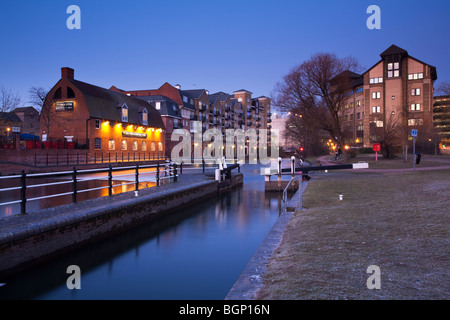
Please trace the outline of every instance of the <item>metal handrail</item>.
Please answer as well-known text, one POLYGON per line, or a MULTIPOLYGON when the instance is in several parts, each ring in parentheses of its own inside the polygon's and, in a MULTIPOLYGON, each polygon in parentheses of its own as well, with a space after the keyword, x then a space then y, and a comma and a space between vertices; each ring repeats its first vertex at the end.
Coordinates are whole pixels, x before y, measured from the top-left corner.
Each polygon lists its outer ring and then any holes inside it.
MULTIPOLYGON (((302 188, 302 179, 303 178, 295 176, 297 177, 293 177, 289 182, 283 192, 283 212, 286 212, 287 206, 287 191, 290 186, 294 180, 298 180, 299 182, 299 189, 302 188)), ((300 200, 300 204, 302 205, 302 203, 300 200)), ((300 191, 303 192, 303 190, 300 191)))

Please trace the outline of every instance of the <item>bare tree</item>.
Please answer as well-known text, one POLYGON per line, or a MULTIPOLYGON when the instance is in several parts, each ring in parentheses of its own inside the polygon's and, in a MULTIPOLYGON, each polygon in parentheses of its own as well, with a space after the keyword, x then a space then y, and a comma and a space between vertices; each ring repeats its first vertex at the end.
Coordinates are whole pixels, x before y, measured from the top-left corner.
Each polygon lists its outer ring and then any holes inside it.
POLYGON ((0 89, 0 112, 9 112, 18 107, 20 103, 20 97, 19 95, 12 92, 12 91, 1 86, 0 89))
MULTIPOLYGON (((342 130, 341 123, 340 114, 352 84, 351 73, 349 70, 358 71, 360 67, 357 61, 352 57, 340 58, 333 54, 327 53, 320 53, 314 55, 307 61, 298 66, 294 67, 275 87, 275 92, 274 103, 281 109, 287 112, 302 114, 304 118, 313 123, 318 128, 327 132, 334 141, 340 146, 344 146, 346 142, 345 136, 342 130)), ((343 150, 345 156, 348 160, 348 154, 343 150)))
POLYGON ((48 91, 41 87, 31 87, 29 91, 29 103, 30 103, 39 111, 41 111, 44 105, 45 99, 48 92, 48 91))
POLYGON ((374 134, 381 137, 380 142, 383 155, 384 159, 389 159, 393 157, 397 150, 398 146, 401 146, 402 136, 402 113, 398 113, 397 115, 392 115, 386 119, 386 121, 382 128, 375 128, 375 130, 379 129, 380 133, 376 132, 374 134))
POLYGON ((446 81, 442 81, 436 86, 435 90, 435 94, 438 95, 450 95, 450 82, 446 81))

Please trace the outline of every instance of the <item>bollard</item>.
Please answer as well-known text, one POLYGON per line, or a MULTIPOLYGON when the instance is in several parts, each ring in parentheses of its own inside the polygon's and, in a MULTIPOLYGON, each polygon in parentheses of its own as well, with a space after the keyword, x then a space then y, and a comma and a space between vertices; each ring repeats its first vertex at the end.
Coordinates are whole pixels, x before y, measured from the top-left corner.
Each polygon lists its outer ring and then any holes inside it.
POLYGON ((24 170, 22 170, 21 175, 21 214, 26 214, 26 175, 24 170))
POLYGON ((108 183, 109 189, 108 187, 109 192, 109 196, 112 196, 112 166, 110 163, 108 173, 108 183))
POLYGON ((139 189, 139 165, 137 162, 135 170, 135 191, 138 191, 139 189))
POLYGON ((72 179, 73 179, 72 186, 72 202, 75 203, 77 202, 77 171, 76 167, 73 168, 72 179))
POLYGON ((156 180, 157 186, 160 186, 160 167, 159 162, 158 160, 157 165, 156 180))
POLYGON ((295 158, 293 155, 291 158, 291 174, 293 178, 295 175, 295 158))

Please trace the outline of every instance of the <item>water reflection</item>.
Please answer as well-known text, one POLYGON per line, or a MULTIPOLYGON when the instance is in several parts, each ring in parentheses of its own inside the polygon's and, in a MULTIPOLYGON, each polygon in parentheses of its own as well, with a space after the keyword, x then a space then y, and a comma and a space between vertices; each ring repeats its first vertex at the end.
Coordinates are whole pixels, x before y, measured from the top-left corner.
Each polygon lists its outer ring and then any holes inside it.
POLYGON ((5 286, 0 288, 0 299, 163 299, 223 299, 226 295, 278 217, 281 200, 281 195, 264 194, 264 179, 254 167, 248 165, 243 168, 245 186, 222 195, 211 198, 172 214, 166 218, 139 227, 35 268, 12 279, 0 279, 0 282, 8 282, 5 286), (73 264, 81 267, 81 290, 76 291, 68 290, 66 286, 66 267, 73 264))
MULTIPOLYGON (((68 180, 51 178, 44 179, 40 178, 27 178, 27 199, 72 192, 72 180, 68 180), (67 181, 68 183, 56 185, 39 187, 31 187, 35 185, 57 182, 67 181)), ((79 202, 90 199, 107 196, 109 195, 108 185, 108 181, 102 180, 92 180, 86 181, 80 180, 77 183, 78 194, 77 192, 77 201, 79 202), (82 190, 101 188, 101 189, 85 192, 82 190)), ((72 203, 72 194, 43 199, 35 200, 27 200, 27 213, 51 207, 72 203)), ((135 184, 128 181, 114 180, 112 193, 116 194, 135 190, 135 184)), ((0 206, 0 218, 18 214, 20 214, 20 203, 15 204, 0 206)), ((10 191, 0 192, 0 203, 8 202, 20 199, 20 190, 14 190, 10 191)), ((18 187, 17 179, 9 179, 2 181, 1 188, 18 187)), ((139 183, 139 189, 148 188, 156 186, 155 182, 146 181, 139 183)))

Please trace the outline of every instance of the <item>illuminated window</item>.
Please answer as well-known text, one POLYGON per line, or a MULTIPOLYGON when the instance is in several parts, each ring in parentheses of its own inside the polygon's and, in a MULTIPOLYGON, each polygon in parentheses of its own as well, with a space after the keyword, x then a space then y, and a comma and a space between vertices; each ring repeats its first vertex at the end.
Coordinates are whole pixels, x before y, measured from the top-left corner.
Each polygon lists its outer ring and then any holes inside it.
POLYGON ((142 124, 144 125, 148 125, 148 113, 147 109, 144 109, 142 112, 142 124))
POLYGON ((155 108, 158 110, 162 109, 161 108, 161 102, 157 101, 156 103, 155 101, 155 108))
POLYGON ((122 151, 126 151, 127 149, 127 142, 126 140, 122 140, 121 143, 121 149, 122 151))
POLYGON ((95 128, 97 129, 101 129, 101 121, 99 120, 95 120, 95 128))
POLYGON ((110 150, 115 150, 115 141, 114 139, 110 139, 108 143, 109 149, 110 150))
POLYGON ((138 142, 137 141, 133 141, 132 144, 132 149, 133 151, 137 151, 138 149, 138 142))
POLYGON ((372 113, 381 113, 381 107, 379 106, 373 106, 372 109, 372 113))
POLYGON ((151 142, 151 149, 149 150, 153 151, 156 151, 156 143, 155 142, 151 142))
POLYGON ((419 88, 415 88, 417 89, 412 89, 411 91, 411 95, 414 96, 420 96, 421 92, 421 89, 419 88))
POLYGON ((147 143, 148 142, 144 141, 142 143, 142 151, 145 151, 143 152, 147 151, 147 143))
POLYGON ((411 104, 411 111, 420 111, 421 105, 419 104, 411 104))
POLYGON ((158 151, 162 152, 163 150, 163 146, 162 142, 159 142, 158 145, 158 151))
POLYGON ((126 104, 125 103, 122 107, 122 122, 128 122, 128 108, 126 104))
POLYGON ((408 126, 414 126, 423 125, 423 119, 408 119, 408 126))
POLYGON ((372 95, 372 99, 380 99, 381 97, 381 92, 373 92, 372 95))
POLYGON ((400 66, 399 62, 395 62, 393 63, 388 63, 387 68, 387 74, 388 78, 397 77, 401 76, 399 72, 400 66))

